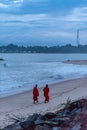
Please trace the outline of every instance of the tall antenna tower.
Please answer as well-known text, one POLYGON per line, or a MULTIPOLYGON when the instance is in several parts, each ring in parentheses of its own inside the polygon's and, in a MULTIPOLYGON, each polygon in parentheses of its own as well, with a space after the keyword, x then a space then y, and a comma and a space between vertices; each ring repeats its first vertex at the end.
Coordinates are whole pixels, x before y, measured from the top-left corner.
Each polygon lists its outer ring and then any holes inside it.
POLYGON ((79 28, 77 31, 77 46, 80 44, 79 39, 79 28))

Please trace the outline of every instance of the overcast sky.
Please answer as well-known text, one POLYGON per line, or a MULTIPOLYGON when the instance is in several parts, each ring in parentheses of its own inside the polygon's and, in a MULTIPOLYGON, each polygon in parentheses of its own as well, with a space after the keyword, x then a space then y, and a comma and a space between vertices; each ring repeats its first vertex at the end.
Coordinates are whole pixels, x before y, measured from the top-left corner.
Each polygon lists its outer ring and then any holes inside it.
POLYGON ((76 45, 76 39, 77 29, 79 29, 80 43, 81 44, 87 44, 87 0, 0 0, 0 45, 6 45, 10 43, 12 43, 22 45, 46 45, 48 46, 63 45, 71 43, 71 44, 76 45))

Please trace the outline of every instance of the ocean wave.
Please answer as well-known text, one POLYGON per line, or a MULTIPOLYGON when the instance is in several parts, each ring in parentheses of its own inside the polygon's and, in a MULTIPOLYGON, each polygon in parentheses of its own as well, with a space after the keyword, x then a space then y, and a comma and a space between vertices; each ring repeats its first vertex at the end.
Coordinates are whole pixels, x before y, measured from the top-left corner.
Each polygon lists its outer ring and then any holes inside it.
POLYGON ((49 78, 57 80, 59 79, 63 79, 65 78, 61 75, 53 75, 49 77, 49 78))

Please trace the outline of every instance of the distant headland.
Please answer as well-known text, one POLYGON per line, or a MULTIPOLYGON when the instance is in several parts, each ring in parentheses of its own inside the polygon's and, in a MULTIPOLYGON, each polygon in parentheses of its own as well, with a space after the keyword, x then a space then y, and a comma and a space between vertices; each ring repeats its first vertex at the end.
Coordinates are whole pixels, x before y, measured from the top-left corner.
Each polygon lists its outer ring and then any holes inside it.
POLYGON ((22 45, 23 46, 13 45, 15 44, 10 44, 6 46, 0 46, 0 53, 87 53, 87 45, 82 45, 74 46, 70 44, 68 44, 64 46, 50 46, 52 47, 44 46, 28 46, 26 47, 22 45))

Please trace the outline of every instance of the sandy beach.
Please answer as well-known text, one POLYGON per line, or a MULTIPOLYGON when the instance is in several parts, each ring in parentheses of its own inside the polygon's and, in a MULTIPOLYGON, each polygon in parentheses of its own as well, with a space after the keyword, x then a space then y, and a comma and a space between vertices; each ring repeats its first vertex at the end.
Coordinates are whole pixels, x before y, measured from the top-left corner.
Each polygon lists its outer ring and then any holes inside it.
POLYGON ((65 63, 72 64, 83 65, 87 65, 87 60, 68 60, 70 59, 67 60, 62 62, 65 63))
MULTIPOLYGON (((2 98, 0 98, 0 127, 3 128, 3 127, 8 125, 12 123, 9 117, 13 115, 16 115, 20 117, 27 117, 31 114, 36 113, 40 113, 42 114, 48 112, 53 112, 58 110, 59 109, 60 109, 62 103, 66 102, 69 97, 71 100, 75 100, 79 98, 86 97, 87 95, 87 77, 82 77, 84 78, 80 78, 71 80, 64 81, 59 83, 53 84, 49 86, 50 88, 50 102, 45 104, 44 101, 43 91, 41 90, 44 88, 39 88, 39 86, 38 85, 40 95, 39 98, 39 102, 37 104, 33 104, 32 95, 32 89, 31 91, 27 91, 19 94, 17 94, 10 96, 2 98)), ((78 62, 78 64, 87 64, 87 61, 73 61, 75 62, 68 61, 71 62, 73 64, 74 62, 74 64, 78 62)))

